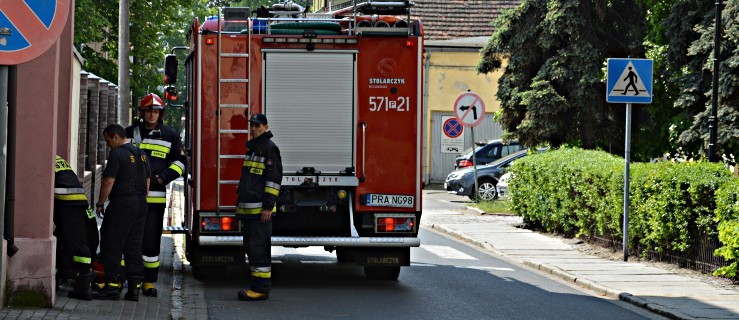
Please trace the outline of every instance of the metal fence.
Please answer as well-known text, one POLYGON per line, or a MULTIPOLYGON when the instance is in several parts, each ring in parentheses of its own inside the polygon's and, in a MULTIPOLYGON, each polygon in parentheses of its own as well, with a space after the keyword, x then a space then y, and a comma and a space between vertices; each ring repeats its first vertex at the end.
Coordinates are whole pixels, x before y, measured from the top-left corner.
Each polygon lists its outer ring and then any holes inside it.
MULTIPOLYGON (((682 252, 671 250, 664 250, 662 253, 650 250, 646 256, 648 260, 673 264, 683 268, 701 272, 707 274, 711 274, 716 270, 729 264, 723 257, 713 255, 715 250, 722 246, 718 238, 717 234, 704 234, 690 245, 688 250, 682 252)), ((596 236, 592 236, 588 241, 592 244, 596 244, 614 250, 622 250, 622 239, 616 239, 596 236)), ((632 254, 641 254, 645 248, 640 245, 635 248, 629 248, 632 254)))

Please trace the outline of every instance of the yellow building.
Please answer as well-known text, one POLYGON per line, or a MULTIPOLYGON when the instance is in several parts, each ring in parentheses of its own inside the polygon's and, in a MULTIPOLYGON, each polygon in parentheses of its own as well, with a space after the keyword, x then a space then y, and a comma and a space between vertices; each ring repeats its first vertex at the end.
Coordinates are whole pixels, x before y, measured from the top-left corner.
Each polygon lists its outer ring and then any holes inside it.
POLYGON ((479 50, 487 43, 488 37, 474 37, 461 39, 426 41, 424 112, 425 124, 424 149, 424 182, 429 183, 442 182, 454 168, 454 158, 462 151, 472 146, 473 140, 477 142, 498 139, 503 134, 503 130, 494 120, 493 114, 500 109, 500 103, 495 96, 497 92, 497 82, 502 73, 477 74, 476 67, 481 58, 479 50), (479 95, 485 105, 485 115, 481 123, 474 128, 474 140, 470 128, 463 128, 461 136, 454 138, 449 137, 459 132, 455 130, 454 121, 447 123, 447 134, 444 129, 445 120, 455 116, 454 107, 457 98, 468 90, 479 95))

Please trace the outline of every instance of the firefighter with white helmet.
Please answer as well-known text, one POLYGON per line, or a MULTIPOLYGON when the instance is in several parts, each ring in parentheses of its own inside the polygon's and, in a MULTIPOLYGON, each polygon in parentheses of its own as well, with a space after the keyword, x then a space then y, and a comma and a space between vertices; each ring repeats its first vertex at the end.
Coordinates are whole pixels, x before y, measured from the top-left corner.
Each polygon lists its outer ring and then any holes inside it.
POLYGON ((179 134, 169 127, 163 124, 163 119, 165 111, 165 103, 158 95, 151 93, 143 97, 139 106, 139 113, 140 121, 126 129, 126 134, 131 138, 133 143, 148 155, 152 172, 150 189, 147 195, 148 210, 142 243, 142 251, 144 266, 142 293, 146 296, 157 297, 157 291, 154 284, 158 281, 159 260, 163 217, 166 205, 166 185, 181 176, 185 168, 186 159, 179 134))

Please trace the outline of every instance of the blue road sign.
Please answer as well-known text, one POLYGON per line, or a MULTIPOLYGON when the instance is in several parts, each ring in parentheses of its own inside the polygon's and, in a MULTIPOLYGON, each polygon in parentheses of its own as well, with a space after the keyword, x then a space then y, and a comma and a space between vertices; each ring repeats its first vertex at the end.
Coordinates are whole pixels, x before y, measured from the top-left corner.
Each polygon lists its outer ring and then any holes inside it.
POLYGON ((446 136, 450 138, 455 138, 459 137, 462 133, 463 131, 463 127, 458 121, 456 118, 449 118, 444 122, 443 127, 443 131, 446 136))
POLYGON ((650 59, 633 59, 609 58, 607 61, 607 73, 606 100, 610 103, 625 103, 648 104, 652 103, 653 71, 653 61, 650 59))

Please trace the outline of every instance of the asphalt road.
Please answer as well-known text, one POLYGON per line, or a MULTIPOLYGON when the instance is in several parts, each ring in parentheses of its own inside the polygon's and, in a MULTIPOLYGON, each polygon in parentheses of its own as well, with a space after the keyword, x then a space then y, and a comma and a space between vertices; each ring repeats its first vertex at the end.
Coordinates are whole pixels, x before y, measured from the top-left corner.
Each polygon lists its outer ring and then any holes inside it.
MULTIPOLYGON (((593 296, 588 292, 542 275, 431 231, 421 229, 422 247, 412 249, 412 266, 403 268, 398 281, 376 281, 365 279, 361 268, 348 264, 337 264, 334 254, 326 252, 321 248, 273 248, 273 290, 269 301, 243 302, 237 300, 237 292, 248 286, 248 270, 235 268, 208 280, 203 281, 192 279, 192 274, 186 274, 185 282, 198 282, 209 319, 240 319, 249 318, 272 319, 659 319, 659 317, 625 303, 593 296)), ((446 195, 442 192, 427 191, 424 210, 446 210, 463 207, 466 198, 446 195)))

